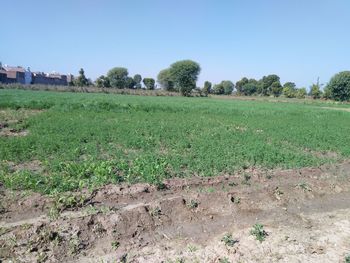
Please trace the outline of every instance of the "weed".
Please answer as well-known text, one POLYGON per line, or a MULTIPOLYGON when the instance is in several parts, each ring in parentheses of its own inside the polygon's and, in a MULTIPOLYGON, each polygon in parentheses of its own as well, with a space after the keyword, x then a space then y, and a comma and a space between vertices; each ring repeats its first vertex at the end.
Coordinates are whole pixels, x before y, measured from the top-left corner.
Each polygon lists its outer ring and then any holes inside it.
POLYGON ((159 207, 156 207, 152 208, 149 212, 152 217, 157 217, 161 215, 161 209, 159 207))
POLYGON ((195 246, 190 244, 189 246, 188 244, 188 251, 192 253, 197 251, 199 249, 195 246))
POLYGON ((254 225, 250 232, 251 235, 255 236, 256 240, 260 241, 261 242, 265 240, 265 239, 268 235, 268 233, 262 228, 264 228, 262 224, 257 223, 257 224, 254 225))
POLYGON ((302 183, 299 183, 295 186, 301 189, 306 192, 308 192, 312 191, 311 187, 305 182, 300 182, 302 183))
POLYGON ((238 185, 238 184, 234 182, 230 182, 229 185, 229 186, 233 187, 238 185))
POLYGON ((346 256, 345 259, 345 263, 350 263, 350 254, 346 256))
POLYGON ((238 240, 233 238, 231 234, 225 234, 223 238, 220 240, 227 246, 233 247, 236 243, 240 242, 238 240))
POLYGON ((232 203, 236 204, 240 204, 241 200, 241 198, 240 197, 236 197, 232 196, 230 199, 232 203))
POLYGON ((75 236, 71 238, 68 245, 68 250, 69 254, 71 254, 72 255, 77 253, 79 249, 80 241, 78 237, 76 236, 75 236))
POLYGON ((219 261, 219 263, 230 263, 229 259, 226 257, 222 258, 220 258, 219 261))
POLYGON ((187 207, 191 209, 194 209, 198 207, 199 206, 199 202, 196 200, 189 200, 191 201, 187 203, 187 207))
POLYGON ((248 173, 244 172, 243 175, 243 179, 242 184, 249 185, 250 185, 251 174, 250 176, 248 173))
POLYGON ((120 242, 116 241, 113 241, 111 244, 112 248, 114 249, 118 249, 120 246, 120 242))

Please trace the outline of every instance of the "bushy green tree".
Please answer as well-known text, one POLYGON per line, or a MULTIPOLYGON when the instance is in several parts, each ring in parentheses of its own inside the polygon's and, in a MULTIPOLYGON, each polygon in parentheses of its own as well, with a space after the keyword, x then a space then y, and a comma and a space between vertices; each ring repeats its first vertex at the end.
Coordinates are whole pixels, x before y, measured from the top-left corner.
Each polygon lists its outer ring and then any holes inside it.
POLYGON ((253 95, 258 92, 259 86, 259 82, 257 80, 253 79, 249 79, 247 83, 243 85, 243 87, 241 89, 241 94, 246 95, 244 96, 249 96, 253 95))
POLYGON ((108 71, 107 76, 109 79, 111 87, 120 89, 127 88, 128 83, 129 85, 130 80, 128 80, 128 71, 126 68, 120 67, 115 67, 108 71))
POLYGON ((225 80, 221 82, 221 86, 222 85, 224 89, 224 93, 225 95, 229 95, 232 94, 234 88, 234 84, 230 81, 229 80, 225 80))
POLYGON ((161 71, 160 71, 157 77, 157 81, 163 89, 167 90, 168 91, 175 91, 174 83, 171 77, 170 69, 165 69, 161 71))
POLYGON ((248 78, 244 77, 241 80, 237 81, 235 86, 238 94, 241 95, 247 95, 245 94, 244 93, 244 86, 248 84, 249 82, 248 78))
POLYGON ((219 95, 223 95, 225 91, 225 90, 222 84, 220 82, 219 84, 215 84, 213 87, 213 93, 219 95))
POLYGON ((350 99, 350 71, 343 71, 333 76, 327 86, 327 89, 329 89, 331 96, 334 100, 341 101, 349 101, 350 99))
POLYGON ((139 74, 134 75, 134 79, 133 77, 135 84, 135 88, 137 89, 141 89, 142 87, 141 83, 142 79, 142 76, 139 74))
POLYGON ((134 89, 136 84, 136 83, 132 77, 127 77, 125 81, 125 88, 132 89, 134 89))
POLYGON ((100 77, 96 79, 95 83, 97 87, 102 88, 106 87, 106 88, 110 87, 110 83, 108 78, 103 75, 100 76, 100 77))
POLYGON ((277 82, 272 83, 271 88, 270 86, 271 94, 275 97, 279 97, 282 93, 283 88, 279 81, 275 81, 277 82))
POLYGON ((178 61, 174 63, 170 66, 170 74, 171 78, 174 82, 175 88, 179 90, 183 96, 189 96, 192 90, 196 88, 196 82, 198 78, 198 76, 201 70, 200 66, 198 63, 191 60, 181 60, 183 61, 178 61))
POLYGON ((74 80, 74 85, 80 87, 88 86, 88 80, 85 75, 84 69, 82 67, 79 72, 79 76, 74 80))
POLYGON ((232 94, 234 88, 234 84, 230 81, 229 80, 225 80, 223 81, 222 81, 218 84, 214 85, 213 90, 214 93, 218 95, 224 95, 222 94, 228 95, 232 94))
MULTIPOLYGON (((277 85, 278 84, 274 84, 274 83, 279 83, 280 85, 280 79, 278 75, 272 74, 273 75, 264 76, 259 82, 259 88, 258 93, 264 96, 268 96, 272 94, 272 87, 273 83, 275 87, 276 89, 277 85)), ((277 88, 276 92, 278 90, 277 88)))
POLYGON ((154 90, 155 86, 155 80, 152 78, 145 78, 144 77, 143 82, 145 86, 148 90, 154 90))

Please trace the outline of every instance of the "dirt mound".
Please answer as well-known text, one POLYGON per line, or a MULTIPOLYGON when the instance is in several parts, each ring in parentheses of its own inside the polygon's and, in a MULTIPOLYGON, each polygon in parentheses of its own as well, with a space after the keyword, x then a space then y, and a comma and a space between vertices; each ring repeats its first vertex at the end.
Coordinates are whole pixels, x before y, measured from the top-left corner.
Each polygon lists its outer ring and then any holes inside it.
POLYGON ((26 195, 10 192, 0 187, 1 200, 0 219, 0 261, 37 262, 135 262, 344 262, 346 254, 350 252, 350 206, 349 175, 350 162, 330 166, 293 170, 280 170, 270 171, 248 170, 241 174, 211 178, 174 179, 165 182, 166 189, 159 191, 155 187, 145 184, 129 185, 109 185, 93 191, 85 191, 62 195, 51 198, 36 194, 26 195), (252 227, 257 223, 261 224, 263 229, 255 236, 251 234, 252 227), (265 240, 261 242, 255 239, 259 234, 264 235, 265 240))

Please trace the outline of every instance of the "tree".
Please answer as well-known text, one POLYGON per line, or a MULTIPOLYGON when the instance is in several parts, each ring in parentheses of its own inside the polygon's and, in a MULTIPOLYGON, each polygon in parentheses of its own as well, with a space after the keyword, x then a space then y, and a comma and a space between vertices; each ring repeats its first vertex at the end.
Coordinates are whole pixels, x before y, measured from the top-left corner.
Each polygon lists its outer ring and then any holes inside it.
POLYGON ((282 93, 283 88, 279 81, 277 81, 273 83, 272 84, 270 87, 271 93, 272 95, 273 93, 274 97, 279 97, 282 93))
POLYGON ((79 72, 79 76, 74 80, 74 85, 80 87, 88 86, 88 80, 85 75, 84 69, 82 67, 79 72))
POLYGON ((102 75, 97 79, 96 79, 95 83, 97 87, 103 88, 107 87, 106 88, 110 87, 110 83, 108 78, 103 75, 102 75))
POLYGON ((211 93, 212 83, 208 81, 205 81, 204 84, 203 91, 206 96, 211 93))
POLYGON ((127 77, 125 81, 125 87, 129 89, 134 89, 136 84, 133 78, 131 77, 127 77))
POLYGON ((121 89, 125 88, 130 80, 127 80, 128 76, 128 71, 126 68, 120 67, 115 67, 108 71, 107 76, 109 79, 111 87, 121 89))
POLYGON ((329 89, 332 98, 338 101, 349 101, 350 99, 350 71, 343 71, 333 76, 330 81, 326 88, 329 89))
POLYGON ((157 81, 163 89, 167 90, 168 91, 173 91, 175 90, 174 85, 174 83, 171 77, 170 70, 171 69, 165 69, 161 71, 160 71, 157 77, 157 81))
POLYGON ((250 81, 246 84, 243 87, 243 95, 250 96, 256 93, 258 89, 258 83, 255 79, 254 81, 250 81))
POLYGON ((133 77, 135 83, 135 87, 136 89, 140 89, 142 88, 141 84, 142 78, 140 74, 138 74, 134 75, 134 79, 133 77))
POLYGON ((148 90, 154 90, 155 86, 155 80, 152 78, 145 78, 144 77, 143 82, 145 86, 148 90))
POLYGON ((286 82, 283 86, 283 95, 288 98, 295 98, 296 96, 297 91, 295 83, 291 82, 286 82))
POLYGON ((224 94, 225 90, 222 84, 220 83, 215 85, 214 84, 213 90, 214 94, 220 95, 224 94))
POLYGON ((244 89, 243 87, 249 83, 249 80, 245 77, 242 78, 242 79, 236 82, 236 89, 239 95, 244 94, 244 89))
POLYGON ((224 80, 226 81, 222 81, 221 84, 222 85, 224 89, 224 93, 225 95, 229 95, 232 94, 234 88, 234 84, 230 81, 228 80, 224 80))
MULTIPOLYGON (((265 76, 259 81, 260 83, 258 93, 264 96, 268 96, 271 95, 272 91, 272 87, 273 83, 277 83, 276 82, 280 83, 280 79, 278 75, 273 74, 271 75, 265 76)), ((274 84, 275 86, 278 84, 274 84)))
POLYGON ((192 90, 196 88, 196 82, 198 78, 198 76, 201 70, 200 66, 198 63, 191 60, 181 60, 183 61, 178 61, 172 64, 169 69, 170 80, 174 82, 175 89, 179 90, 183 96, 189 96, 192 90))

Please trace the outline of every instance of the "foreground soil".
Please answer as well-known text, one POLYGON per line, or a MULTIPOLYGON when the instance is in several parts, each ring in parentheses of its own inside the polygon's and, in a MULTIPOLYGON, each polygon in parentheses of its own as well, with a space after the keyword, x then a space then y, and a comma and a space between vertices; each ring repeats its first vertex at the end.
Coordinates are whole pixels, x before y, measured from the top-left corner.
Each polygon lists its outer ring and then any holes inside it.
POLYGON ((165 182, 166 189, 160 190, 147 184, 129 185, 109 185, 93 191, 86 191, 63 195, 53 198, 36 194, 12 192, 0 187, 1 200, 0 213, 0 262, 344 262, 350 250, 350 161, 318 168, 308 168, 297 170, 285 170, 263 171, 251 169, 235 175, 210 178, 175 179, 165 182), (258 241, 249 233, 256 222, 262 224, 267 234, 264 241, 258 241), (222 242, 223 236, 230 236, 232 242, 222 242))

